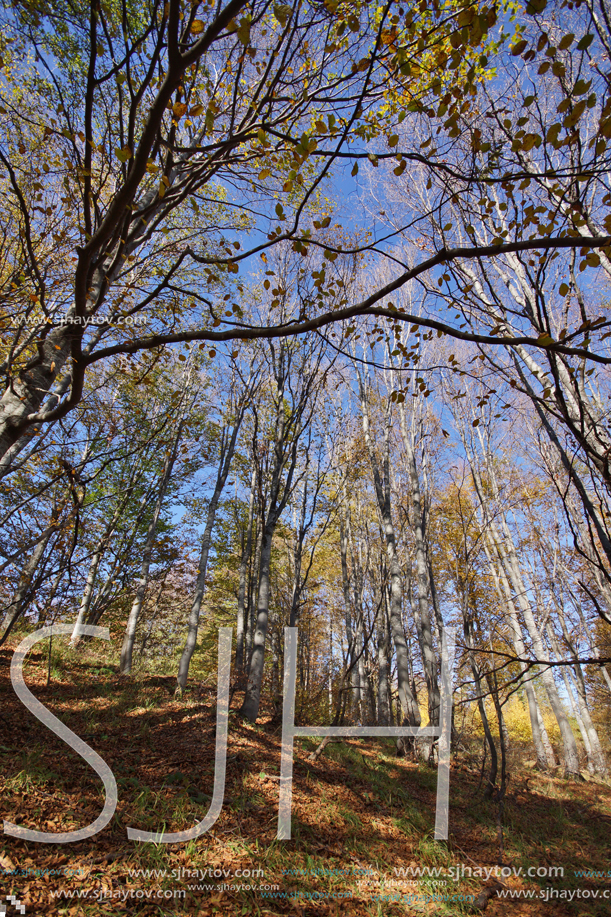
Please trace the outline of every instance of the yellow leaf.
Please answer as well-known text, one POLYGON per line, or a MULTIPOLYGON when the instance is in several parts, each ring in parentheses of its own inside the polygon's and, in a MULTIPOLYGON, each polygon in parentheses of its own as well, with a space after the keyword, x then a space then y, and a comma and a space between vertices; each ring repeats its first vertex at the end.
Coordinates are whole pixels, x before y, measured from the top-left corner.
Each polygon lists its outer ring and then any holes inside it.
POLYGON ((203 32, 205 27, 204 22, 196 18, 191 25, 191 32, 194 34, 199 34, 203 32))

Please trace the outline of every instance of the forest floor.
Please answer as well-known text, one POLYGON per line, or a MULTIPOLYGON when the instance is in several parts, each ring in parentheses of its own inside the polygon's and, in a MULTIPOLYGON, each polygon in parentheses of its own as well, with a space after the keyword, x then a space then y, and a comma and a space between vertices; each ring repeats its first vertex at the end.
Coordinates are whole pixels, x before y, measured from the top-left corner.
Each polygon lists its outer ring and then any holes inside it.
MULTIPOLYGON (((447 843, 433 841, 437 774, 435 768, 395 756, 392 740, 361 739, 330 744, 314 763, 308 760, 317 740, 296 740, 291 841, 276 840, 281 731, 268 716, 254 727, 230 713, 227 777, 222 813, 210 831, 188 844, 158 845, 127 840, 127 826, 150 831, 182 830, 201 820, 209 809, 214 773, 216 687, 201 687, 175 700, 173 678, 141 674, 127 681, 89 652, 67 651, 47 686, 47 652, 34 650, 24 665, 25 679, 36 697, 102 756, 117 777, 118 806, 110 824, 91 839, 73 844, 40 844, 0 835, 0 909, 7 904, 7 917, 21 912, 4 897, 13 894, 31 915, 151 915, 208 917, 214 915, 373 915, 474 914, 473 899, 489 888, 486 916, 607 915, 611 912, 611 787, 594 781, 572 782, 514 763, 504 805, 502 862, 514 873, 493 890, 493 868, 500 863, 498 804, 483 799, 479 772, 466 755, 453 762, 450 783, 450 835, 447 843), (539 878, 525 878, 528 868, 540 871, 539 878), (551 867, 557 875, 541 875, 551 867)), ((21 705, 10 684, 9 663, 17 639, 0 649, 0 792, 2 818, 16 824, 50 832, 74 830, 93 821, 102 810, 102 785, 93 770, 21 705)))

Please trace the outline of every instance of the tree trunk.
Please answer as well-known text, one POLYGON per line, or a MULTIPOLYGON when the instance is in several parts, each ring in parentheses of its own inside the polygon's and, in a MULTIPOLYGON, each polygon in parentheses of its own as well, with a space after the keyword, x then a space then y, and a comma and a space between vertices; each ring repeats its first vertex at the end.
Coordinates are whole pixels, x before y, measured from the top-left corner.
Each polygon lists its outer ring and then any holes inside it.
POLYGON ((344 602, 345 623, 347 646, 347 664, 350 676, 350 690, 348 709, 348 717, 352 723, 355 719, 355 714, 362 716, 359 712, 360 704, 360 687, 359 668, 357 660, 357 649, 356 634, 353 630, 351 608, 352 604, 351 600, 350 583, 348 567, 348 543, 346 497, 344 488, 340 496, 340 550, 342 574, 342 582, 344 602))
POLYGON ((237 621, 236 658, 236 672, 241 673, 244 667, 244 652, 245 632, 247 628, 247 623, 245 617, 245 606, 248 565, 250 560, 252 548, 252 534, 254 510, 256 477, 256 468, 253 468, 249 501, 249 505, 245 544, 240 563, 239 575, 237 621))
MULTIPOLYGON (((397 662, 397 676, 399 695, 404 721, 411 725, 415 725, 415 700, 411 692, 409 659, 407 653, 407 645, 402 620, 402 590, 400 565, 397 555, 396 540, 391 510, 390 473, 390 435, 391 403, 389 399, 387 404, 384 435, 382 467, 381 473, 371 436, 368 400, 362 376, 357 368, 361 406, 363 432, 369 455, 376 495, 384 533, 390 578, 390 621, 397 662)), ((430 657, 427 652, 425 660, 425 669, 427 673, 427 683, 432 691, 429 696, 434 702, 435 694, 434 689, 437 684, 435 661, 431 672, 430 657)), ((438 691, 436 709, 439 707, 438 691)))
MULTIPOLYGON (((547 654, 529 603, 525 586, 520 570, 514 542, 503 512, 498 509, 497 517, 500 521, 502 535, 498 530, 495 520, 489 519, 489 529, 500 564, 512 588, 530 637, 536 658, 542 662, 541 676, 551 706, 559 726, 563 744, 563 756, 567 775, 579 776, 579 756, 575 740, 550 667, 544 664, 547 654)), ((477 471, 474 476, 480 504, 484 505, 484 497, 481 482, 477 471)), ((487 469, 498 502, 498 490, 490 464, 487 460, 487 469)))
POLYGON ((383 579, 380 584, 381 596, 378 604, 377 625, 378 663, 378 687, 377 726, 390 726, 390 717, 389 674, 389 646, 387 642, 387 631, 385 603, 385 586, 383 579))
POLYGON ((265 646, 268 627, 270 592, 270 568, 273 534, 275 525, 265 525, 262 538, 256 625, 254 635, 252 653, 250 662, 248 682, 243 703, 240 710, 240 714, 251 722, 255 722, 258 716, 263 676, 265 646))
POLYGON ((487 798, 491 796, 495 788, 498 770, 498 755, 486 712, 479 668, 474 651, 472 635, 472 622, 467 619, 466 608, 463 612, 463 626, 466 644, 468 651, 470 665, 473 676, 478 708, 487 744, 490 752, 491 762, 485 794, 487 798))
MULTIPOLYGON (((484 547, 499 600, 503 603, 506 609, 514 648, 517 656, 522 660, 526 658, 526 648, 523 639, 517 611, 513 602, 510 585, 498 558, 494 559, 495 545, 487 532, 485 532, 484 547)), ((556 766, 556 757, 545 728, 532 681, 525 662, 520 662, 520 668, 523 675, 523 686, 527 701, 534 747, 538 769, 545 771, 556 766)))
POLYGON ((138 584, 128 619, 121 652, 119 669, 120 675, 129 675, 131 671, 136 629, 143 603, 148 583, 152 552, 156 536, 158 523, 164 498, 170 479, 177 454, 178 447, 185 421, 183 417, 179 423, 170 452, 166 459, 165 466, 160 479, 158 493, 152 516, 148 528, 142 558, 140 580, 138 584))
POLYGON ((180 695, 186 686, 191 660, 196 647, 201 606, 204 593, 208 559, 213 529, 219 501, 229 473, 235 449, 238 434, 244 411, 243 405, 236 415, 231 434, 227 442, 228 428, 224 426, 221 442, 219 465, 215 488, 208 507, 206 524, 202 539, 199 566, 194 595, 188 622, 187 637, 178 668, 176 693, 180 695))

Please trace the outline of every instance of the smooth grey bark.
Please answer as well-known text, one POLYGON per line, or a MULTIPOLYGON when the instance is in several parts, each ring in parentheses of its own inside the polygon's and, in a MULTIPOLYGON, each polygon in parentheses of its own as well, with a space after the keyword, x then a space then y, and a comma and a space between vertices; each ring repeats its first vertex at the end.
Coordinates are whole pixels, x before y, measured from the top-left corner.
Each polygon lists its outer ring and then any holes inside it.
POLYGON ((256 613, 257 591, 259 579, 263 531, 258 519, 255 516, 255 528, 256 534, 254 558, 253 557, 250 572, 250 579, 248 591, 249 595, 247 619, 246 644, 246 658, 245 662, 249 667, 252 653, 256 623, 256 613))
POLYGON ((248 567, 251 555, 252 547, 253 522, 255 499, 256 475, 256 468, 253 468, 251 481, 245 543, 243 548, 239 570, 239 577, 237 611, 236 656, 236 670, 239 674, 244 667, 244 645, 247 627, 246 614, 246 596, 248 567))
POLYGON ((381 726, 390 726, 391 720, 389 686, 389 647, 386 617, 385 585, 382 578, 380 585, 380 600, 378 604, 377 623, 377 647, 378 651, 377 658, 378 686, 377 724, 381 726))
POLYGON ((355 719, 355 713, 363 717, 360 711, 361 687, 357 657, 357 636, 353 627, 352 616, 352 603, 348 563, 348 526, 345 485, 342 481, 339 503, 340 551, 344 605, 344 616, 347 646, 347 665, 349 669, 350 679, 348 714, 351 721, 355 719))
MULTIPOLYGON (((369 639, 370 635, 366 633, 363 598, 365 574, 365 569, 368 563, 368 557, 363 557, 362 546, 360 541, 356 545, 350 513, 350 505, 345 501, 346 512, 344 517, 346 542, 346 547, 349 551, 351 566, 350 582, 352 586, 351 593, 355 616, 354 621, 354 639, 355 655, 357 660, 358 684, 356 712, 358 719, 362 724, 373 725, 377 721, 375 699, 370 679, 367 672, 369 639)), ((357 502, 356 512, 360 513, 358 491, 355 495, 357 502)))
MULTIPOLYGON (((400 427, 406 455, 406 460, 410 483, 409 497, 411 506, 411 520, 415 546, 416 576, 418 612, 418 626, 417 630, 420 641, 427 684, 430 724, 438 725, 440 704, 436 659, 433 646, 432 628, 428 600, 429 592, 432 599, 434 591, 428 558, 426 538, 426 522, 413 440, 407 428, 405 406, 403 402, 399 407, 400 427)), ((442 635, 442 624, 440 614, 438 617, 439 639, 442 635)), ((434 609, 437 603, 433 602, 434 609)))
POLYGON ((82 627, 87 617, 92 600, 97 573, 104 549, 105 538, 100 540, 91 560, 85 585, 73 631, 70 640, 70 645, 75 646, 79 643, 82 632, 82 627))
POLYGON ((333 629, 332 620, 330 617, 329 626, 329 660, 328 683, 328 712, 330 721, 333 714, 333 676, 334 672, 333 667, 334 656, 333 649, 333 629))
POLYGON ((38 412, 51 389, 58 375, 63 369, 69 357, 72 339, 69 327, 59 327, 51 331, 40 343, 38 357, 26 372, 18 376, 6 390, 0 399, 0 458, 6 455, 17 444, 28 424, 28 418, 38 412))
MULTIPOLYGON (((26 437, 33 423, 45 423, 54 419, 52 412, 57 409, 62 398, 71 387, 73 380, 70 360, 74 338, 80 336, 80 329, 76 324, 54 326, 50 332, 37 341, 37 355, 30 360, 25 368, 17 373, 0 398, 0 475, 7 475, 11 470, 11 462, 20 450, 22 437, 26 437)), ((104 301, 106 291, 124 269, 127 257, 138 245, 130 242, 125 247, 121 241, 92 270, 90 281, 86 286, 86 293, 79 296, 83 316, 97 310, 104 301)), ((103 335, 104 327, 98 327, 81 351, 83 356, 89 355, 103 335)), ((81 390, 73 389, 71 402, 79 402, 81 395, 81 390)), ((69 317, 74 318, 77 310, 73 304, 69 310, 69 317)), ((32 337, 40 335, 40 328, 32 332, 32 337)))
POLYGON ((227 425, 223 429, 221 439, 219 463, 215 487, 208 506, 206 525, 203 533, 197 578, 188 622, 186 642, 179 662, 176 693, 180 694, 186 688, 190 664, 196 646, 202 600, 204 595, 207 566, 212 534, 219 501, 229 473, 235 450, 238 434, 244 414, 245 405, 243 401, 239 408, 230 433, 227 425))
MULTIPOLYGON (((391 403, 389 398, 387 403, 383 438, 382 471, 379 464, 371 434, 368 396, 362 375, 355 363, 355 370, 358 378, 363 433, 369 456, 377 501, 383 529, 388 563, 390 584, 390 622, 396 657, 398 690, 404 721, 411 725, 415 725, 415 700, 412 694, 410 682, 410 669, 405 634, 402 621, 402 596, 401 572, 396 545, 396 539, 391 510, 390 469, 390 437, 391 403)), ((427 653, 425 667, 429 664, 427 671, 427 684, 432 692, 429 696, 434 700, 434 687, 437 683, 436 674, 436 665, 434 673, 430 671, 430 660, 427 653)))
POLYGON ((278 500, 282 467, 278 465, 274 470, 274 476, 272 480, 272 493, 276 496, 271 498, 266 521, 262 531, 257 612, 247 686, 243 703, 240 709, 240 715, 254 723, 258 715, 263 677, 265 647, 269 620, 270 586, 270 568, 273 537, 277 522, 288 498, 288 491, 292 477, 293 465, 289 473, 289 479, 285 485, 283 498, 278 500))
MULTIPOLYGON (((498 556, 494 540, 486 532, 484 544, 484 549, 488 559, 489 567, 499 599, 505 606, 515 652, 519 659, 524 660, 527 654, 520 624, 518 612, 513 601, 510 584, 498 556)), ((555 767, 557 763, 555 754, 547 733, 532 680, 526 662, 520 661, 519 665, 523 676, 522 685, 526 696, 531 725, 531 729, 538 767, 542 770, 555 767)))

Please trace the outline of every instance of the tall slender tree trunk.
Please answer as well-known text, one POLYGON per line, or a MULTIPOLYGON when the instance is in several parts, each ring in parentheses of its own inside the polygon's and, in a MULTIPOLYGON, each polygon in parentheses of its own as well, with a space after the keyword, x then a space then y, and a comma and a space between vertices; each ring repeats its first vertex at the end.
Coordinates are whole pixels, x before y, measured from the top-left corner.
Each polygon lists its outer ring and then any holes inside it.
POLYGON ((164 467, 159 483, 158 493, 153 512, 148 528, 143 551, 140 578, 128 618, 121 652, 119 670, 121 675, 127 675, 131 673, 133 653, 137 625, 144 601, 149 578, 149 572, 153 549, 157 532, 157 528, 163 502, 176 458, 179 444, 185 421, 183 417, 178 425, 170 451, 166 459, 164 467))
MULTIPOLYGON (((395 532, 391 512, 390 467, 390 432, 391 404, 389 399, 387 406, 385 422, 382 467, 381 472, 371 435, 368 399, 363 378, 357 368, 360 395, 363 432, 369 455, 376 495, 384 533, 390 580, 390 622, 397 663, 397 677, 399 696, 404 722, 415 726, 415 700, 412 694, 410 682, 410 669, 405 635, 402 619, 402 607, 403 595, 400 564, 397 553, 395 532)), ((425 661, 427 681, 432 693, 430 697, 435 698, 434 688, 437 684, 436 667, 433 659, 433 672, 430 666, 430 659, 427 654, 425 661)))
POLYGON ((250 663, 248 682, 244 700, 240 710, 241 715, 250 721, 255 722, 258 715, 263 677, 265 647, 268 627, 270 594, 270 566, 273 536, 275 525, 266 525, 263 530, 262 539, 256 625, 254 633, 252 652, 250 663))
POLYGON ((254 557, 252 561, 250 573, 250 580, 248 589, 249 597, 247 615, 246 651, 246 658, 245 662, 249 667, 252 654, 256 621, 258 590, 260 571, 263 530, 256 519, 255 528, 256 536, 254 557))
MULTIPOLYGON (((523 638, 517 611, 511 595, 511 589, 504 571, 496 554, 494 543, 486 530, 484 540, 484 548, 499 600, 504 604, 507 614, 513 645, 517 656, 522 660, 526 658, 526 648, 523 638)), ((523 678, 523 688, 526 696, 531 726, 531 730, 538 768, 545 771, 556 766, 556 758, 544 724, 539 705, 529 671, 525 662, 519 662, 523 678)))
POLYGON ((103 553, 105 542, 103 538, 99 543, 91 560, 85 585, 79 608, 79 610, 70 641, 71 646, 76 646, 80 642, 83 624, 85 623, 90 607, 93 595, 97 573, 103 553))
POLYGON ((251 482, 245 544, 241 559, 239 570, 239 576, 237 618, 236 659, 236 673, 241 673, 244 667, 244 647, 247 625, 245 614, 248 565, 250 560, 252 548, 252 535, 255 497, 256 475, 256 468, 253 468, 251 482))
POLYGON ((471 670, 473 676, 477 702, 480 717, 484 731, 485 739, 489 749, 491 760, 485 795, 488 799, 492 794, 495 788, 498 770, 498 756, 496 747, 486 711, 479 667, 475 655, 472 634, 472 623, 469 619, 466 608, 463 608, 463 625, 465 640, 468 652, 471 670))
MULTIPOLYGON (((547 654, 527 596, 526 588, 521 574, 514 542, 503 512, 499 511, 496 517, 500 520, 501 532, 499 532, 495 519, 488 519, 488 526, 500 564, 511 587, 525 624, 537 659, 542 660, 541 677, 551 706, 560 730, 563 744, 563 756, 567 775, 579 776, 579 757, 576 742, 550 667, 544 664, 547 654)), ((479 472, 475 470, 474 479, 481 506, 485 507, 485 499, 479 472)), ((498 503, 498 489, 490 463, 487 458, 486 466, 498 503)))
POLYGON ((377 625, 378 665, 378 696, 377 725, 386 726, 390 725, 389 665, 389 645, 387 639, 387 631, 385 601, 385 584, 381 578, 380 589, 380 600, 378 604, 377 625))
POLYGON ((244 410, 243 405, 235 418, 230 437, 227 426, 223 430, 217 477, 214 491, 208 506, 206 524, 202 538, 198 574, 188 622, 186 642, 178 666, 176 693, 180 695, 186 686, 191 660, 196 647, 201 607, 204 594, 208 559, 213 530, 219 501, 229 473, 244 410))
MULTIPOLYGON (((348 708, 348 716, 352 722, 355 718, 355 713, 360 710, 360 700, 361 688, 357 658, 357 637, 353 628, 352 617, 352 605, 348 564, 348 540, 346 499, 345 486, 340 495, 340 550, 344 604, 346 637, 347 643, 347 663, 350 674, 350 692, 348 708)), ((362 717, 362 712, 356 715, 362 717)))
MULTIPOLYGON (((585 680, 582 669, 570 637, 564 616, 564 612, 559 603, 555 602, 556 609, 564 639, 574 663, 572 668, 562 667, 563 674, 567 676, 565 683, 569 697, 573 698, 568 685, 568 675, 572 676, 576 695, 575 714, 583 736, 590 769, 596 774, 604 778, 609 777, 609 771, 603 749, 595 726, 592 720, 587 700, 585 680)), ((553 626, 548 623, 548 631, 553 649, 558 658, 562 658, 559 644, 553 626)))
MULTIPOLYGON (((437 668, 433 644, 432 629, 428 598, 430 594, 433 599, 433 592, 427 555, 425 518, 414 446, 407 427, 405 407, 402 403, 399 408, 400 426, 405 449, 407 466, 410 482, 409 496, 411 507, 411 518, 415 547, 416 581, 416 598, 418 606, 418 634, 421 646, 429 703, 429 719, 431 724, 438 725, 439 717, 440 697, 437 676, 437 668)), ((438 636, 441 640, 441 616, 439 615, 438 625, 440 629, 438 636)))

